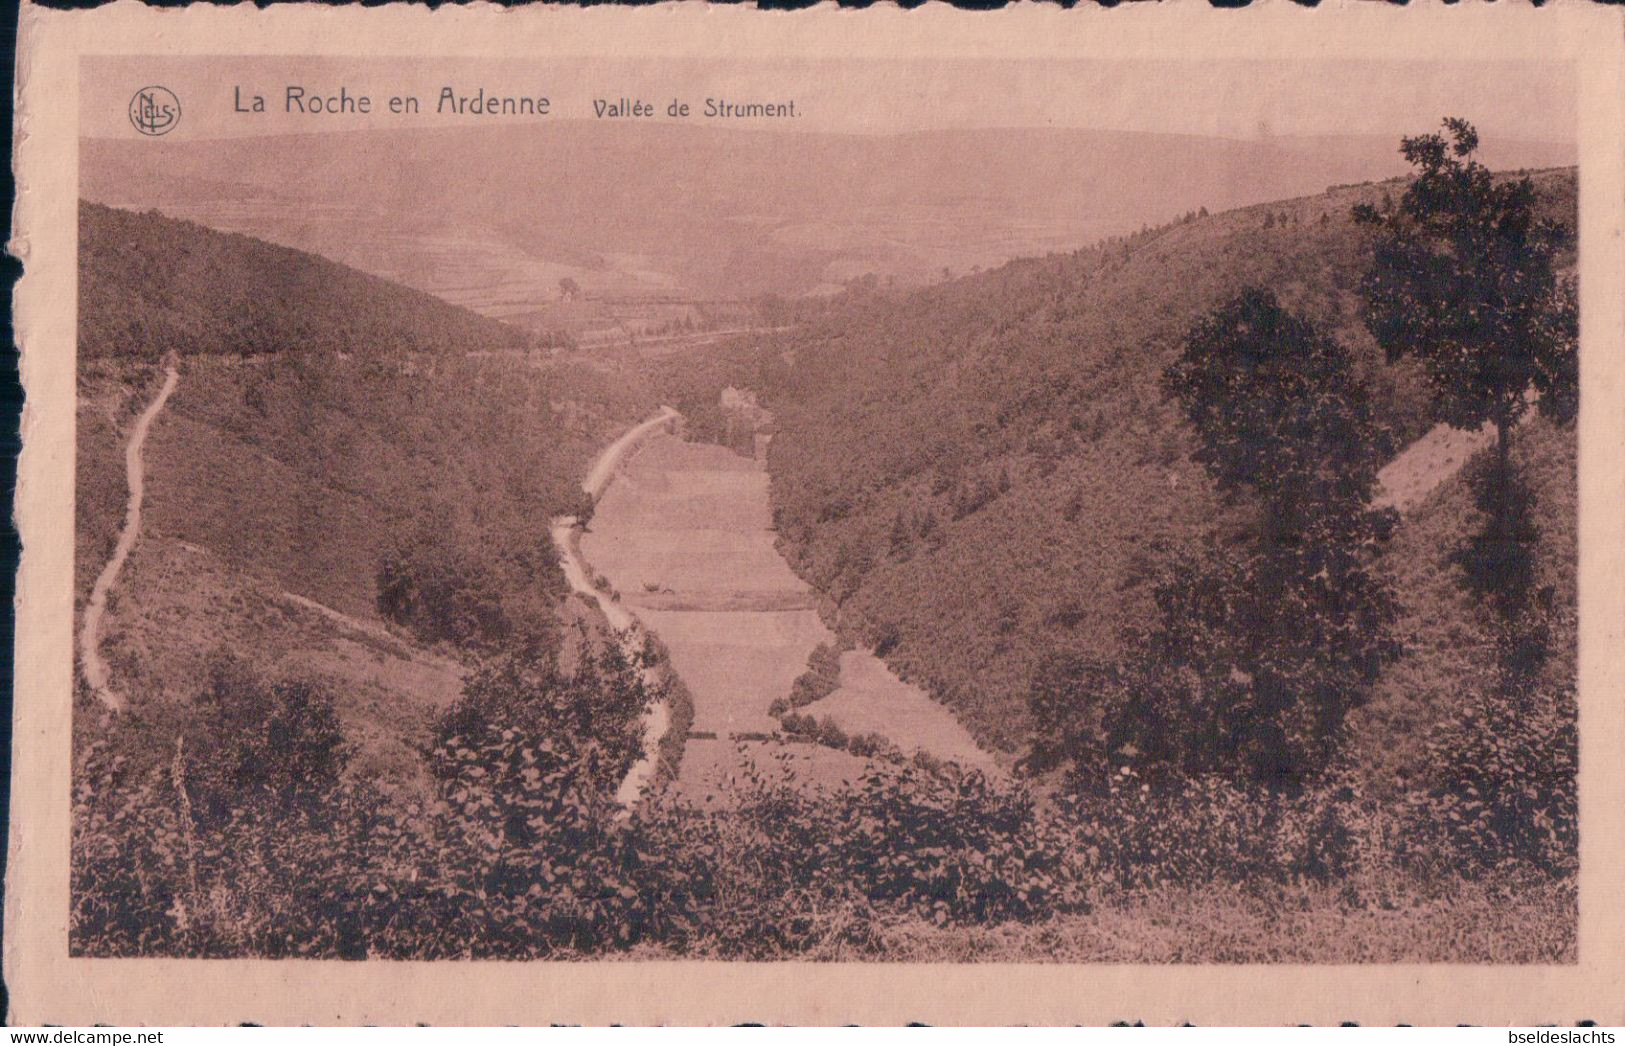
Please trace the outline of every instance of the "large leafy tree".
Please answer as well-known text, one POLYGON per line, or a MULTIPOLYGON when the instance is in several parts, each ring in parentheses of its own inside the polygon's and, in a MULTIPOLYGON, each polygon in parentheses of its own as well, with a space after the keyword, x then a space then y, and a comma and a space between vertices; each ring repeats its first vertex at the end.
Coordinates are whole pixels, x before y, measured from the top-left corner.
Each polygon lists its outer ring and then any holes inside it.
POLYGON ((1101 758, 1185 773, 1227 773, 1276 784, 1298 783, 1325 763, 1341 737, 1345 717, 1399 650, 1388 630, 1395 613, 1393 595, 1372 566, 1378 548, 1391 531, 1392 514, 1367 507, 1382 455, 1367 397, 1345 348, 1284 308, 1268 290, 1249 289, 1196 324, 1162 383, 1196 429, 1198 458, 1222 492, 1255 509, 1250 537, 1171 564, 1155 588, 1160 617, 1153 629, 1125 644, 1139 653, 1130 665, 1054 662, 1034 680, 1033 712, 1047 738, 1032 753, 1035 767, 1070 759, 1087 773, 1104 768, 1101 758))
POLYGON ((1235 550, 1215 550, 1201 561, 1178 565, 1157 591, 1162 620, 1157 655, 1160 662, 1185 669, 1208 724, 1204 745, 1261 778, 1300 777, 1321 761, 1339 738, 1345 716, 1398 650, 1387 629, 1394 615, 1393 595, 1372 567, 1377 551, 1392 530, 1392 514, 1368 508, 1383 451, 1367 394, 1344 347, 1280 305, 1268 290, 1248 289, 1198 323, 1187 336, 1182 354, 1164 375, 1164 391, 1180 405, 1196 432, 1199 459, 1222 492, 1249 500, 1258 511, 1254 540, 1235 550))
POLYGON ((1355 207, 1355 220, 1373 229, 1372 264, 1361 285, 1365 322, 1392 362, 1408 355, 1421 361, 1430 382, 1435 419, 1464 430, 1492 423, 1497 433, 1495 466, 1484 475, 1478 498, 1491 519, 1485 537, 1493 545, 1513 540, 1518 529, 1510 459, 1510 437, 1534 393, 1541 412, 1562 423, 1573 418, 1578 404, 1577 319, 1573 281, 1559 274, 1559 259, 1571 241, 1564 225, 1541 216, 1531 179, 1498 177, 1475 158, 1479 137, 1467 121, 1450 117, 1441 132, 1403 139, 1401 151, 1416 173, 1397 205, 1355 207))

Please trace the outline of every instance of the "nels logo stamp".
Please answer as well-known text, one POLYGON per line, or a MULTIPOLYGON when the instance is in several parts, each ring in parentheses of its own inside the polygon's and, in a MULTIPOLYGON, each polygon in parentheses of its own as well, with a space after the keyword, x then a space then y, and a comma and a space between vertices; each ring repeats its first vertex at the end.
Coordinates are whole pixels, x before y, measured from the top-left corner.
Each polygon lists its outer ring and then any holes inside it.
POLYGON ((137 91, 129 104, 129 117, 135 128, 141 133, 148 136, 160 136, 167 133, 177 125, 181 115, 180 103, 174 93, 162 86, 148 86, 137 91))

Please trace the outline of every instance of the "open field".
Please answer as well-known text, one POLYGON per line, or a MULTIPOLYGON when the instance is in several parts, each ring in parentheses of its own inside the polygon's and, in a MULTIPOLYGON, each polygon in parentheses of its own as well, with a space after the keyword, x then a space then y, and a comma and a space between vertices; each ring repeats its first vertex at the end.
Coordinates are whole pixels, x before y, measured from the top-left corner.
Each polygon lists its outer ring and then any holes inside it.
POLYGON ((910 755, 919 749, 940 758, 954 760, 966 768, 992 772, 998 771, 992 756, 978 746, 967 730, 941 705, 931 699, 922 689, 897 677, 879 658, 867 650, 848 650, 840 656, 840 680, 838 688, 828 696, 803 707, 800 712, 820 718, 829 716, 849 734, 878 734, 892 738, 910 755))
MULTIPOLYGON (((604 577, 641 621, 669 649, 673 668, 694 695, 694 719, 679 781, 686 797, 709 803, 729 779, 753 771, 766 779, 827 786, 857 779, 867 760, 819 744, 766 742, 781 728, 768 706, 788 696, 814 648, 835 638, 813 608, 815 596, 778 554, 768 508, 768 478, 759 461, 711 444, 688 443, 661 433, 640 444, 606 488, 581 543, 582 558, 604 577)), ((896 677, 871 653, 850 650, 842 660, 842 687, 803 711, 832 719, 847 735, 880 734, 908 754, 920 751, 991 771, 993 764, 947 710, 896 677)))

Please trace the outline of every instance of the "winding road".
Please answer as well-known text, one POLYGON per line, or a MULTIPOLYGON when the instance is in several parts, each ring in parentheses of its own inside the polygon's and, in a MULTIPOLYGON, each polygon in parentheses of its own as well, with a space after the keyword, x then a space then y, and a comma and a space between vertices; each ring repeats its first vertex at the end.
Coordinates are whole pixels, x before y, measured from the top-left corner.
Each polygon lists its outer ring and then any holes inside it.
POLYGON ((125 450, 126 475, 129 494, 125 520, 112 555, 93 585, 84 616, 80 636, 81 659, 86 682, 101 701, 113 711, 123 710, 125 699, 112 689, 109 682, 109 669, 100 652, 100 629, 108 595, 139 537, 144 488, 144 444, 151 425, 178 384, 178 372, 172 364, 166 368, 165 380, 157 395, 138 417, 125 450))
MULTIPOLYGON (((644 634, 635 618, 610 595, 594 586, 579 553, 578 541, 581 528, 576 517, 564 516, 551 520, 550 535, 559 552, 561 567, 572 590, 594 601, 612 628, 619 633, 623 650, 634 660, 641 656, 644 646, 644 634)), ((642 756, 630 769, 617 790, 616 800, 628 815, 652 780, 658 763, 658 746, 670 726, 670 711, 666 702, 653 703, 644 719, 642 756)), ((602 452, 589 470, 583 489, 595 500, 601 496, 624 458, 643 438, 666 427, 680 415, 670 407, 662 407, 659 413, 626 431, 602 452)), ((661 682, 659 669, 646 666, 642 678, 646 686, 653 688, 661 682)))
POLYGON ((677 411, 668 406, 663 406, 657 414, 625 432, 603 451, 593 465, 583 483, 583 488, 594 500, 600 497, 627 453, 642 439, 679 416, 677 411))

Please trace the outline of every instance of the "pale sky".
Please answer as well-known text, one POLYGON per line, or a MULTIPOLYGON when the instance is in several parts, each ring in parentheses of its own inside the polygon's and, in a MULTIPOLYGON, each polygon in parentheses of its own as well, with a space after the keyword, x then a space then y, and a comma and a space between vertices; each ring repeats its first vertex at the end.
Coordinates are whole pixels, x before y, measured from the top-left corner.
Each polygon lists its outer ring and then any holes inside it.
POLYGON ((937 60, 933 61, 818 60, 772 61, 550 59, 544 63, 458 59, 202 58, 88 57, 82 61, 81 132, 93 137, 138 137, 127 116, 130 99, 142 86, 164 85, 180 99, 183 114, 170 139, 501 122, 503 117, 437 116, 432 112, 441 88, 551 99, 551 120, 594 118, 593 99, 638 98, 652 103, 660 121, 672 99, 686 100, 697 114, 707 97, 734 101, 796 101, 799 119, 688 120, 709 126, 856 133, 975 127, 1063 127, 1211 135, 1246 139, 1275 135, 1415 133, 1435 129, 1443 115, 1465 115, 1484 136, 1569 143, 1577 139, 1577 82, 1569 65, 1508 62, 1226 61, 1222 62, 937 60), (326 96, 344 88, 373 98, 373 115, 308 116, 282 111, 289 83, 326 96), (387 99, 411 94, 420 98, 420 116, 390 115, 387 99), (237 88, 245 100, 261 94, 269 111, 259 116, 232 112, 237 88))

